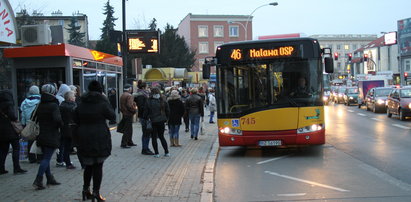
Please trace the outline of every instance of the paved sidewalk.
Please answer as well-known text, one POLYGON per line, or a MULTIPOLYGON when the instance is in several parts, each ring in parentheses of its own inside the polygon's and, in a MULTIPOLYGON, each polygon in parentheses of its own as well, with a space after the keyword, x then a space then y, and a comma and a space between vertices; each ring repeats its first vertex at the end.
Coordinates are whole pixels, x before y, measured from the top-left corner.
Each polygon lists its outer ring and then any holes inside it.
MULTIPOLYGON (((200 201, 203 187, 203 182, 204 170, 213 145, 217 138, 217 128, 216 124, 209 124, 205 120, 206 135, 200 135, 197 141, 190 139, 190 133, 184 132, 184 123, 180 129, 180 143, 182 147, 169 147, 171 157, 165 157, 155 158, 152 156, 141 155, 141 128, 139 123, 134 123, 133 142, 139 145, 126 150, 119 147, 122 135, 112 130, 112 137, 113 144, 112 155, 105 161, 103 173, 104 171, 101 193, 109 201, 200 201)), ((77 167, 74 171, 55 167, 55 156, 53 156, 51 163, 51 169, 56 178, 63 185, 48 187, 44 190, 36 191, 32 186, 35 177, 38 169, 38 164, 29 164, 27 160, 20 161, 23 169, 27 169, 29 173, 22 175, 13 175, 11 154, 8 154, 6 162, 6 168, 9 172, 8 174, 0 175, 0 201, 81 201, 82 180, 83 172, 79 165, 78 160, 76 155, 71 155, 72 160, 77 167)), ((161 146, 160 142, 158 139, 160 155, 164 155, 164 151, 161 146)), ((169 145, 168 130, 165 134, 166 139, 169 145)))

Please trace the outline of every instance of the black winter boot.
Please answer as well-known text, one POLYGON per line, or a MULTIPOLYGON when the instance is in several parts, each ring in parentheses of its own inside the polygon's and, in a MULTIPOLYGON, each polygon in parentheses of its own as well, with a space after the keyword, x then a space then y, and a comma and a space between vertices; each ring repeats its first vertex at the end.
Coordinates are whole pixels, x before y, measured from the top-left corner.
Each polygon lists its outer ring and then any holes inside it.
POLYGON ((36 178, 34 182, 33 183, 33 187, 37 190, 41 190, 46 188, 43 186, 43 181, 42 183, 43 179, 43 176, 36 176, 36 178))
POLYGON ((59 185, 62 183, 57 182, 54 177, 53 175, 49 175, 45 176, 47 177, 47 185, 59 185))

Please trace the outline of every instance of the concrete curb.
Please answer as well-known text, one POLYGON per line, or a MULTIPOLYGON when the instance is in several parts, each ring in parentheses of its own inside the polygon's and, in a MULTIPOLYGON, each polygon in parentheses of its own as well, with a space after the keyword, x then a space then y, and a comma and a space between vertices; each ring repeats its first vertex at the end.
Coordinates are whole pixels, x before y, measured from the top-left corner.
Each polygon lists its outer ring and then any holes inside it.
POLYGON ((202 202, 213 202, 214 182, 214 170, 217 156, 219 149, 219 145, 218 138, 215 139, 217 140, 213 143, 210 154, 209 155, 206 164, 203 175, 203 185, 200 200, 202 202))

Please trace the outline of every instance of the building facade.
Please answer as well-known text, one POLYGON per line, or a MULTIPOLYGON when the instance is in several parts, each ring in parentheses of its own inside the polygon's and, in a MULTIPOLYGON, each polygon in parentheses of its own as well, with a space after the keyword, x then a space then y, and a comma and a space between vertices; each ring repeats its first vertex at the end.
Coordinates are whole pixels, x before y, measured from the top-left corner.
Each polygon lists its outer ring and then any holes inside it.
MULTIPOLYGON (((88 24, 88 20, 87 15, 80 13, 75 13, 74 12, 72 16, 63 16, 63 13, 60 11, 54 11, 56 12, 52 12, 51 16, 44 16, 43 14, 39 13, 33 13, 30 17, 34 22, 36 24, 47 24, 51 26, 57 25, 61 25, 63 28, 63 33, 64 43, 68 43, 69 37, 70 39, 70 34, 68 30, 71 23, 72 18, 75 17, 77 18, 77 22, 80 27, 81 25, 79 32, 81 33, 85 33, 84 40, 86 47, 88 47, 89 37, 88 24)), ((20 16, 21 18, 21 13, 16 13, 16 16, 17 20, 20 16)))
POLYGON ((190 49, 196 52, 196 61, 192 71, 202 71, 202 65, 204 62, 206 57, 215 56, 215 51, 218 46, 228 42, 250 40, 252 39, 252 16, 244 15, 194 15, 190 13, 179 23, 177 33, 184 38, 190 49))
POLYGON ((334 56, 335 52, 338 56, 338 60, 334 60, 334 72, 337 74, 349 74, 353 72, 352 68, 348 59, 348 54, 353 54, 355 50, 359 49, 365 46, 372 41, 376 40, 378 35, 360 34, 339 34, 335 35, 315 35, 309 36, 318 40, 320 44, 321 48, 330 48, 334 56))

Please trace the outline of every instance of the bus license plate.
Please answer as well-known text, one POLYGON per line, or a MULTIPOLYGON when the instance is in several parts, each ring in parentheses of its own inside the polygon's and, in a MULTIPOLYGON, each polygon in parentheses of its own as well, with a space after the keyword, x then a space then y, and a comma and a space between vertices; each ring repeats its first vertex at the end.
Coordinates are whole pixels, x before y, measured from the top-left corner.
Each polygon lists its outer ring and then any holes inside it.
POLYGON ((259 146, 281 146, 282 144, 281 140, 272 140, 268 141, 259 141, 259 146))

